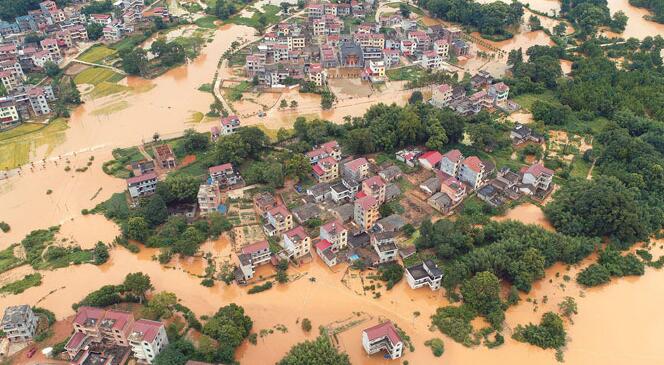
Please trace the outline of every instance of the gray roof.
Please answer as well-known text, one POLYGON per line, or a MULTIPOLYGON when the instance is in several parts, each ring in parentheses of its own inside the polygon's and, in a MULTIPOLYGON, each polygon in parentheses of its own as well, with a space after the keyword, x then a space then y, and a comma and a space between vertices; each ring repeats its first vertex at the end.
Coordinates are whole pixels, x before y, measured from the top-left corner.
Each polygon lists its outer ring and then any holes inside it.
POLYGON ((440 191, 440 187, 441 183, 440 179, 437 177, 433 177, 429 179, 428 179, 419 185, 427 188, 431 191, 435 193, 439 191, 440 191))
POLYGON ((308 220, 316 217, 321 214, 321 209, 315 204, 311 203, 307 203, 303 205, 292 209, 293 214, 300 222, 304 222, 308 220))
POLYGON ((317 196, 325 195, 330 189, 330 184, 326 183, 320 183, 308 188, 307 193, 312 195, 317 196))
POLYGON ((432 260, 430 259, 428 259, 424 261, 424 265, 426 266, 433 276, 442 276, 442 272, 438 267, 436 263, 432 260))
POLYGON ((393 214, 389 216, 381 219, 377 223, 386 231, 395 231, 399 230, 406 224, 404 220, 399 214, 393 214))
POLYGON ((379 173, 385 180, 390 181, 402 174, 401 170, 398 166, 394 165, 380 171, 379 173))
POLYGON ((401 195, 401 191, 398 185, 393 183, 391 183, 386 186, 386 191, 385 195, 387 200, 391 200, 401 195))
POLYGON ((352 218, 354 214, 354 205, 350 203, 348 203, 333 209, 342 221, 346 221, 352 218))
POLYGON ((452 205, 452 201, 448 195, 440 192, 435 194, 429 199, 435 201, 438 206, 447 207, 448 207, 452 205))
POLYGON ((32 310, 29 305, 23 304, 25 305, 11 306, 6 308, 2 320, 2 326, 13 326, 23 324, 27 318, 32 312, 32 310))
POLYGON ((478 195, 481 196, 488 198, 491 198, 497 194, 497 190, 496 189, 493 185, 489 184, 487 184, 478 191, 478 195))
POLYGON ((370 237, 366 232, 362 232, 362 233, 356 235, 352 235, 352 234, 348 236, 348 244, 353 248, 365 247, 370 241, 370 237))

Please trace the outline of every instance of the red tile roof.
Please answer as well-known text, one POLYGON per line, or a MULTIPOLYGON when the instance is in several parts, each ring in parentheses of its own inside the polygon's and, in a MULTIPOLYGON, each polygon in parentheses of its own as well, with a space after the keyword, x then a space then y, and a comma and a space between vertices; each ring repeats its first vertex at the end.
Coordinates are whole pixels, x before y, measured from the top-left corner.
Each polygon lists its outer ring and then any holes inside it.
POLYGON ((469 156, 471 157, 466 158, 463 163, 469 168, 478 173, 483 169, 484 165, 483 163, 478 157, 474 156, 469 156))
POLYGON ((367 336, 370 341, 386 337, 394 346, 402 341, 397 331, 392 322, 388 321, 387 322, 368 328, 363 331, 367 336))
POLYGON ((371 177, 362 182, 363 186, 366 186, 370 188, 377 187, 381 187, 386 185, 382 178, 377 175, 375 175, 371 177))
POLYGON ((156 173, 152 172, 150 172, 145 174, 133 177, 126 179, 127 184, 133 184, 145 181, 152 179, 156 179, 157 177, 156 173))
POLYGON ((151 342, 156 338, 158 334, 161 327, 163 327, 163 323, 144 319, 139 319, 141 320, 136 321, 132 329, 132 334, 129 336, 138 336, 142 341, 151 342))
POLYGON ((221 118, 221 124, 225 126, 226 125, 230 125, 236 122, 237 123, 239 123, 239 118, 235 115, 229 115, 231 116, 221 118))
POLYGON ((107 310, 103 320, 114 320, 113 324, 111 328, 120 330, 123 329, 130 320, 133 320, 133 315, 130 313, 121 311, 111 310, 107 310))
POLYGON ((85 324, 86 320, 91 319, 95 319, 98 323, 103 317, 105 312, 103 309, 85 306, 79 308, 76 316, 73 322, 82 326, 85 324))
POLYGON ((509 91, 509 87, 504 83, 503 82, 499 82, 499 83, 493 85, 494 88, 498 91, 502 93, 503 92, 509 91))
POLYGON ((320 228, 333 236, 339 232, 347 230, 346 229, 343 224, 342 221, 338 220, 334 220, 332 221, 327 223, 320 228))
POLYGON ((317 164, 312 167, 312 168, 314 172, 317 176, 321 176, 324 175, 324 172, 322 168, 317 164))
POLYGON ((324 240, 321 240, 317 243, 315 245, 316 249, 322 252, 329 248, 329 247, 333 245, 327 240, 323 239, 324 240))
POLYGON ((441 160, 443 155, 439 153, 441 152, 435 151, 428 151, 420 156, 418 160, 425 160, 427 161, 433 166, 437 165, 441 160))
POLYGON ((212 174, 225 171, 230 169, 231 171, 233 168, 231 163, 226 163, 224 164, 210 167, 209 169, 209 173, 212 174))
POLYGON ((538 177, 544 174, 553 176, 554 175, 554 171, 545 167, 542 163, 538 163, 523 169, 523 173, 528 173, 538 177))
POLYGON ((273 208, 268 211, 268 214, 274 217, 279 214, 281 214, 284 218, 290 215, 290 213, 288 209, 283 205, 278 205, 277 207, 273 208))
POLYGON ((78 348, 83 341, 87 336, 85 333, 81 332, 75 332, 71 337, 65 346, 66 349, 78 349, 78 348))
POLYGON ((269 248, 269 243, 265 240, 263 240, 243 247, 241 250, 241 253, 246 254, 251 254, 269 248))
POLYGON ((353 171, 357 171, 362 165, 368 164, 368 163, 367 159, 362 157, 363 158, 358 158, 347 163, 344 166, 349 169, 353 171))
POLYGON ((446 84, 442 84, 438 86, 438 91, 442 93, 450 92, 452 91, 452 87, 450 85, 446 84))
POLYGON ((371 196, 367 196, 356 200, 355 204, 360 205, 364 211, 371 208, 377 205, 378 201, 374 198, 371 196))
POLYGON ((360 199, 367 196, 367 194, 363 191, 358 191, 360 192, 356 193, 355 197, 356 199, 360 199))
POLYGON ((444 154, 443 157, 445 157, 449 160, 455 163, 457 162, 463 157, 461 151, 460 151, 457 149, 453 149, 444 154))
POLYGON ((303 240, 308 236, 303 227, 302 226, 298 226, 286 232, 285 235, 292 239, 295 238, 302 240, 303 240))

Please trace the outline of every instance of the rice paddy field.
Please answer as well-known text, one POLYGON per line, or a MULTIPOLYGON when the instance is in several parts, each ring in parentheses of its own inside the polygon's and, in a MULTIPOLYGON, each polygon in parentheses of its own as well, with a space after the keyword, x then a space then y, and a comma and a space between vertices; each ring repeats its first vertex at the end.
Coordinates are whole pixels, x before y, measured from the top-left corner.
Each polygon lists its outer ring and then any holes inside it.
POLYGON ((90 48, 78 57, 79 60, 86 62, 95 63, 99 63, 103 60, 109 57, 116 55, 117 51, 106 46, 102 45, 98 45, 90 48))
POLYGON ((64 131, 68 128, 66 119, 59 118, 48 124, 26 123, 19 126, 8 131, 0 133, 0 169, 11 169, 28 163, 31 151, 46 149, 47 156, 56 146, 64 141, 64 131))

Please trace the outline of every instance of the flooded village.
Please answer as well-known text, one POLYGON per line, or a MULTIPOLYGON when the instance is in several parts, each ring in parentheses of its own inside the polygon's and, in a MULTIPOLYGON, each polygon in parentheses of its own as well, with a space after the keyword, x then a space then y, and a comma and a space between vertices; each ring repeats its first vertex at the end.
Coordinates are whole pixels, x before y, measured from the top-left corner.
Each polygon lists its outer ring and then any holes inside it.
MULTIPOLYGON (((504 320, 497 331, 487 315, 474 313, 466 344, 438 327, 439 308, 463 304, 445 285, 452 261, 436 245, 424 245, 425 229, 461 229, 481 247, 479 236, 495 234, 511 221, 523 223, 524 235, 564 241, 578 238, 558 232, 544 210, 570 180, 595 181, 594 131, 541 125, 530 93, 519 94, 503 81, 512 74, 509 51, 555 44, 549 30, 564 21, 570 36, 575 30, 560 14, 559 1, 521 1, 528 6, 512 38, 500 41, 485 40, 480 33, 437 18, 415 4, 365 1, 332 5, 323 1, 283 7, 274 1, 255 1, 226 22, 201 10, 207 1, 171 1, 143 5, 141 1, 122 1, 126 11, 140 3, 145 19, 167 12, 182 23, 142 38, 132 49, 144 49, 155 74, 128 75, 121 66, 124 61, 114 45, 133 36, 126 17, 108 24, 98 45, 80 43, 63 53, 61 77, 75 84, 84 103, 71 108, 69 116, 25 111, 20 123, 0 133, 0 221, 11 227, 0 232, 0 309, 4 311, 0 357, 15 364, 161 363, 154 358, 174 343, 191 342, 198 350, 223 343, 209 326, 231 302, 240 306, 253 323, 230 353, 239 364, 278 364, 296 344, 324 338, 353 364, 520 363, 556 364, 560 352, 567 364, 661 364, 664 357, 658 338, 664 319, 656 314, 664 302, 663 271, 646 263, 645 275, 615 278, 603 286, 587 287, 575 278, 599 259, 600 240, 577 243, 594 247, 577 262, 547 261, 527 292, 500 277, 504 320), (454 142, 450 125, 445 143, 435 144, 433 128, 421 126, 410 144, 396 129, 382 130, 394 144, 390 148, 366 147, 378 141, 365 113, 380 103, 400 109, 372 109, 375 118, 413 118, 412 104, 426 104, 438 118, 462 117, 469 121, 454 142), (561 303, 573 297, 576 315, 562 316, 567 339, 564 347, 544 349, 513 337, 527 323, 538 323, 546 312, 562 313, 561 303), (146 274, 152 287, 107 305, 98 305, 88 297, 105 286, 127 285, 132 273, 146 274), (152 45, 157 41, 178 42, 194 54, 170 68, 157 64, 152 45), (478 147, 480 139, 470 126, 491 112, 503 144, 478 147), (167 314, 153 314, 150 302, 169 301, 167 314), (529 29, 530 15, 538 17, 547 31, 529 29), (357 129, 372 131, 354 141, 349 136, 357 129), (444 340, 444 353, 440 357, 432 340, 444 340), (386 279, 396 266, 401 270, 396 283, 386 279), (506 305, 513 288, 518 300, 506 305), (269 24, 255 24, 262 13, 269 24), (159 210, 145 207, 159 199, 159 210)), ((606 37, 639 38, 664 34, 664 25, 643 18, 650 13, 623 0, 608 0, 610 12, 623 11, 629 18, 622 34, 600 29, 606 37)), ((635 254, 646 247, 654 261, 664 254, 664 241, 655 237, 626 250, 635 254)), ((573 74, 572 60, 560 60, 564 76, 573 74)), ((197 351, 191 362, 204 360, 197 351)))

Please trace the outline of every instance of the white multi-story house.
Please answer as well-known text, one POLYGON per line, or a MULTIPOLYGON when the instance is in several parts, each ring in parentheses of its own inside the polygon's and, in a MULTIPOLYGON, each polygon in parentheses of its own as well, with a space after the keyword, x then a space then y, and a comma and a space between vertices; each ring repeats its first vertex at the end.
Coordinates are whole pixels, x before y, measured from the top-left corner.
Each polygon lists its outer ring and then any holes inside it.
POLYGON ((293 219, 292 215, 288 209, 283 205, 278 205, 278 206, 267 211, 265 218, 268 222, 263 226, 264 230, 268 236, 273 236, 284 232, 293 228, 293 219))
POLYGON ((503 102, 507 100, 509 95, 509 86, 502 82, 489 86, 488 91, 488 95, 493 98, 495 103, 503 102))
POLYGON ((166 333, 164 324, 160 322, 143 319, 140 319, 134 323, 131 334, 127 337, 134 356, 141 362, 152 364, 154 359, 168 344, 168 339, 166 333))
POLYGON ((432 96, 430 103, 434 106, 440 108, 444 108, 448 106, 452 99, 452 92, 453 88, 448 84, 441 84, 433 89, 432 96))
POLYGON ((129 178, 126 180, 129 192, 132 199, 147 196, 152 194, 156 191, 157 181, 157 176, 155 172, 150 172, 142 175, 129 178))
POLYGON ((227 163, 221 165, 213 166, 209 168, 209 175, 211 179, 215 182, 221 187, 228 187, 242 182, 242 178, 239 173, 235 171, 231 163, 227 163))
POLYGON ((283 234, 283 241, 282 246, 286 251, 290 257, 298 258, 308 254, 311 248, 311 237, 309 237, 302 226, 298 226, 288 231, 283 234))
POLYGON ((213 212, 217 212, 220 204, 221 204, 221 197, 219 187, 219 185, 215 184, 201 184, 197 196, 199 209, 201 215, 206 215, 213 212))
POLYGON ((381 351, 385 351, 390 359, 396 359, 402 357, 403 347, 403 342, 392 322, 388 321, 363 330, 362 335, 362 341, 365 351, 370 355, 381 351))
POLYGON ((449 151, 443 155, 440 164, 440 170, 446 174, 452 176, 458 176, 461 163, 463 161, 464 157, 459 149, 455 149, 449 151))
POLYGON ((237 255, 239 260, 239 274, 245 281, 253 278, 255 272, 255 268, 270 261, 271 255, 269 244, 266 240, 264 240, 246 246, 242 248, 240 254, 237 255))
POLYGON ((356 181, 361 181, 367 178, 369 174, 369 164, 366 158, 362 157, 348 162, 343 165, 343 170, 342 174, 343 178, 348 179, 352 179, 356 181))
POLYGON ((444 39, 439 39, 433 42, 433 50, 443 59, 448 59, 449 57, 449 51, 450 45, 448 41, 444 39))
POLYGON ((0 130, 9 128, 18 125, 20 122, 20 118, 16 107, 16 103, 10 98, 0 98, 0 130))
POLYGON ((439 70, 442 66, 443 58, 433 50, 425 51, 422 55, 420 61, 420 65, 424 68, 430 70, 439 70))
POLYGON ((535 164, 521 170, 523 175, 522 180, 522 184, 534 186, 535 190, 540 190, 547 191, 551 186, 552 180, 554 175, 554 171, 545 167, 540 162, 535 164))
POLYGON ((310 65, 308 69, 307 76, 307 80, 313 82, 318 86, 322 86, 326 84, 327 80, 327 73, 325 69, 319 63, 315 63, 310 65))
POLYGON ((319 232, 321 240, 327 240, 331 245, 332 250, 335 252, 344 248, 347 247, 348 239, 348 231, 340 220, 334 220, 320 227, 319 232))
POLYGON ((484 181, 486 169, 485 170, 485 165, 477 156, 471 156, 465 159, 464 159, 460 167, 459 174, 459 179, 464 182, 468 183, 472 189, 476 189, 480 187, 484 181))
POLYGON ((416 289, 427 285, 433 291, 438 290, 441 286, 442 279, 443 275, 442 272, 432 260, 426 260, 422 262, 409 267, 405 268, 407 282, 412 289, 416 289))
POLYGON ((371 244, 375 251, 378 256, 378 262, 375 264, 380 264, 397 260, 398 248, 395 243, 395 232, 379 232, 371 234, 370 240, 371 244))
POLYGON ((23 304, 25 305, 11 306, 6 308, 2 319, 2 330, 7 338, 11 342, 16 342, 29 341, 34 337, 38 323, 38 319, 33 312, 30 306, 23 304))

